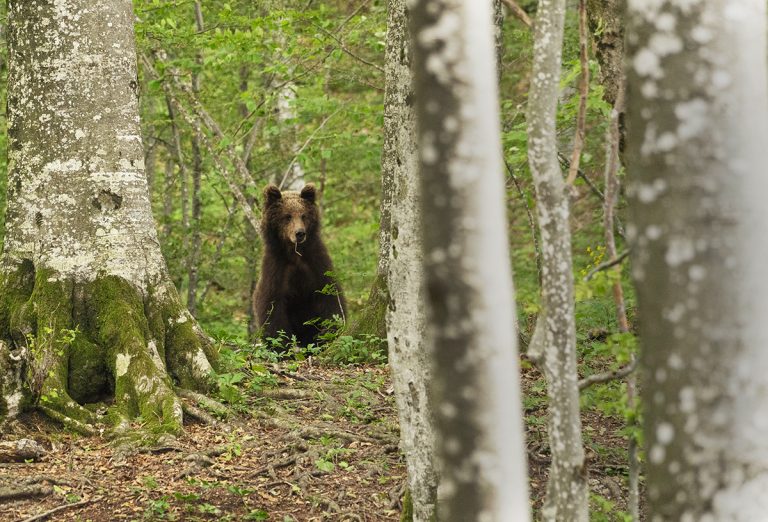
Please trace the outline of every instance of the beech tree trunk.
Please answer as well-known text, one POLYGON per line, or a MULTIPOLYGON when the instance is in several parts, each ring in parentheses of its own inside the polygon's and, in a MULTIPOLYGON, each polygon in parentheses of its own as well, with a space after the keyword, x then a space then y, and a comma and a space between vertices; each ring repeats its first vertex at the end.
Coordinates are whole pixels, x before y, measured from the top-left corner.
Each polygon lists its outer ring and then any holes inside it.
POLYGON ((768 443, 765 412, 768 407, 768 331, 764 328, 768 306, 768 278, 766 274, 768 214, 766 164, 768 160, 768 101, 766 41, 766 3, 761 0, 716 0, 686 4, 667 0, 658 2, 630 2, 628 16, 628 109, 631 225, 627 232, 632 244, 633 276, 637 287, 642 353, 648 504, 650 520, 762 520, 768 511, 768 443))
POLYGON ((400 422, 401 442, 408 469, 408 482, 414 522, 430 522, 435 516, 437 489, 433 410, 428 390, 431 380, 430 357, 425 345, 424 285, 422 264, 421 205, 416 146, 416 133, 411 66, 411 50, 408 35, 408 19, 405 0, 389 0, 387 41, 385 65, 385 97, 383 166, 384 180, 391 180, 391 199, 390 228, 398 233, 390 235, 386 279, 389 295, 386 317, 389 358, 400 422))
POLYGON ((440 476, 438 519, 442 521, 528 521, 529 514, 517 357, 517 338, 513 323, 514 307, 506 225, 505 194, 500 129, 492 3, 473 0, 418 0, 410 3, 418 125, 424 236, 423 258, 426 275, 428 352, 434 358, 434 411, 437 421, 440 476))
POLYGON ((534 56, 528 111, 528 131, 529 161, 536 192, 538 220, 541 234, 542 254, 542 308, 529 349, 529 356, 539 364, 546 377, 549 402, 549 441, 552 458, 542 516, 544 521, 588 521, 588 489, 582 441, 576 356, 573 269, 569 223, 570 209, 568 191, 557 157, 556 120, 566 0, 540 0, 535 25, 534 56))
POLYGON ((78 430, 90 433, 99 420, 81 404, 115 396, 109 417, 120 433, 127 431, 129 419, 140 416, 146 424, 172 432, 182 428, 182 409, 173 386, 206 391, 215 357, 214 350, 182 304, 168 276, 155 231, 144 170, 137 101, 137 73, 131 0, 34 2, 9 0, 9 184, 7 234, 0 263, 0 417, 11 417, 32 405, 78 430))

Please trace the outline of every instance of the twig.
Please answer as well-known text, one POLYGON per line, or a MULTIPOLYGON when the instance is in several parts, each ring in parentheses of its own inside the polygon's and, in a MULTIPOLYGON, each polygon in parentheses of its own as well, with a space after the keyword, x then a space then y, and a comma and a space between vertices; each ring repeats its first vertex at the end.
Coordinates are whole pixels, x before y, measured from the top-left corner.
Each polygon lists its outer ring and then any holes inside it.
MULTIPOLYGON (((213 159, 217 169, 242 208, 246 217, 254 230, 259 230, 259 222, 241 189, 233 180, 228 168, 224 164, 212 145, 211 141, 201 128, 201 120, 213 132, 214 136, 223 141, 224 136, 219 127, 213 123, 214 127, 212 129, 210 121, 206 124, 199 115, 199 111, 206 112, 198 107, 196 119, 181 102, 173 95, 167 82, 163 81, 163 88, 173 104, 203 143, 213 159)), ((231 160, 243 178, 242 182, 248 186, 254 187, 255 183, 248 172, 243 170, 242 162, 237 154, 229 154, 231 160)), ((147 56, 143 54, 142 61, 148 72, 158 79, 162 80, 147 56)), ((180 85, 177 79, 176 84, 180 85)))
MULTIPOLYGON (((604 194, 580 168, 577 172, 578 177, 585 181, 585 182, 596 196, 602 201, 604 201, 604 194)), ((570 170, 570 161, 565 155, 558 151, 558 159, 563 167, 570 170)))
POLYGON ((341 107, 324 119, 321 123, 307 139, 294 156, 286 169, 279 185, 281 190, 286 180, 298 158, 301 154, 311 142, 317 134, 341 109, 341 107))
POLYGON ((354 59, 364 64, 373 67, 384 75, 384 69, 379 65, 369 61, 355 54, 346 47, 340 38, 330 32, 321 26, 313 22, 313 26, 318 29, 331 38, 337 42, 339 50, 340 49, 354 59))
POLYGON ((586 0, 579 0, 579 36, 581 76, 579 86, 579 104, 576 121, 576 128, 573 149, 566 184, 572 185, 578 174, 581 155, 585 142, 585 134, 587 103, 589 88, 588 40, 589 36, 587 26, 586 0))
POLYGON ((538 280, 541 284, 541 276, 542 272, 540 248, 536 231, 536 225, 531 208, 528 202, 528 198, 521 186, 514 172, 509 163, 505 162, 506 168, 519 194, 525 205, 527 214, 530 231, 534 246, 534 252, 537 268, 538 280))
POLYGON ((612 259, 602 263, 598 265, 594 268, 582 279, 586 282, 591 280, 598 272, 606 270, 619 264, 625 259, 627 258, 630 252, 629 250, 626 250, 620 254, 616 257, 612 259))
POLYGON ((508 7, 515 17, 519 19, 521 22, 529 28, 533 28, 533 22, 527 13, 513 0, 502 0, 503 3, 508 7))
POLYGON ((94 502, 101 499, 98 499, 89 499, 74 503, 61 505, 38 515, 33 516, 23 520, 22 522, 32 522, 46 519, 51 515, 64 510, 79 507, 81 507, 94 502))
POLYGON ((579 380, 578 386, 580 391, 582 391, 587 388, 596 384, 600 384, 609 382, 615 380, 623 379, 632 373, 637 368, 637 359, 633 358, 627 365, 617 370, 591 375, 583 379, 579 380))

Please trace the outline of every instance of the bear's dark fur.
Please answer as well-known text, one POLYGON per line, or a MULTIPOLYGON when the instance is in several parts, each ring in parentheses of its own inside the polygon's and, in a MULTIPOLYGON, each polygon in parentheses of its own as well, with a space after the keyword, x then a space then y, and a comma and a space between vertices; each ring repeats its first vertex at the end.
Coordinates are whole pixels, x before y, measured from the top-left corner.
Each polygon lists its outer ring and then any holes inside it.
POLYGON ((316 190, 313 184, 308 184, 299 192, 290 191, 282 192, 274 185, 267 186, 264 192, 265 202, 262 224, 262 233, 264 249, 261 272, 254 300, 255 316, 262 330, 262 338, 277 337, 280 331, 296 338, 302 346, 317 342, 317 337, 322 331, 320 323, 335 316, 345 318, 345 303, 340 287, 336 281, 325 273, 333 270, 331 259, 320 235, 319 209, 316 204, 316 190), (332 296, 321 291, 328 285, 334 285, 335 292, 332 296), (304 324, 315 319, 320 319, 312 324, 304 324))

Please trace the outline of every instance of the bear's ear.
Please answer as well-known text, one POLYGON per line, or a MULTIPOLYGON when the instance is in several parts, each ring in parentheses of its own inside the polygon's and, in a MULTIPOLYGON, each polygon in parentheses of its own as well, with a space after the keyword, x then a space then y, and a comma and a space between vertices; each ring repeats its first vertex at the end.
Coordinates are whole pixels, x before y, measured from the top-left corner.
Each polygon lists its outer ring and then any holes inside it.
POLYGON ((277 186, 273 184, 270 184, 264 189, 264 193, 266 206, 269 206, 280 200, 282 196, 281 192, 277 186))
POLYGON ((310 202, 310 203, 314 203, 316 199, 317 190, 314 184, 310 183, 303 187, 300 194, 302 198, 310 202))

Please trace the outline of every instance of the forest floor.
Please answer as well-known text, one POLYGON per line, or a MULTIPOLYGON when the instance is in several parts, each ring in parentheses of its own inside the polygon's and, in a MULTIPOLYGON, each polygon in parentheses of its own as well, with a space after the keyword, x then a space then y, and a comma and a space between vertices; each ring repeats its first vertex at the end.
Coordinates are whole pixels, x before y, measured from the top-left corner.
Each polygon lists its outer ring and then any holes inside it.
MULTIPOLYGON (((170 520, 193 521, 370 521, 399 520, 406 471, 398 449, 397 419, 389 375, 385 366, 329 367, 304 363, 271 367, 277 386, 249 393, 239 405, 240 413, 215 426, 190 422, 176 440, 127 452, 102 438, 90 438, 69 434, 36 413, 23 418, 11 433, 2 434, 0 440, 34 439, 48 451, 39 461, 0 464, 0 521, 125 521, 170 520), (22 492, 21 498, 8 498, 9 491, 22 492)), ((625 441, 617 434, 622 422, 589 413, 584 418, 589 440, 588 451, 591 490, 603 498, 599 501, 622 509, 626 495, 623 475, 624 463, 613 461, 624 452, 625 441)), ((529 466, 534 507, 539 507, 544 494, 549 457, 546 442, 546 411, 526 408, 529 466)), ((527 393, 540 393, 540 379, 536 370, 524 370, 523 383, 527 393)))

